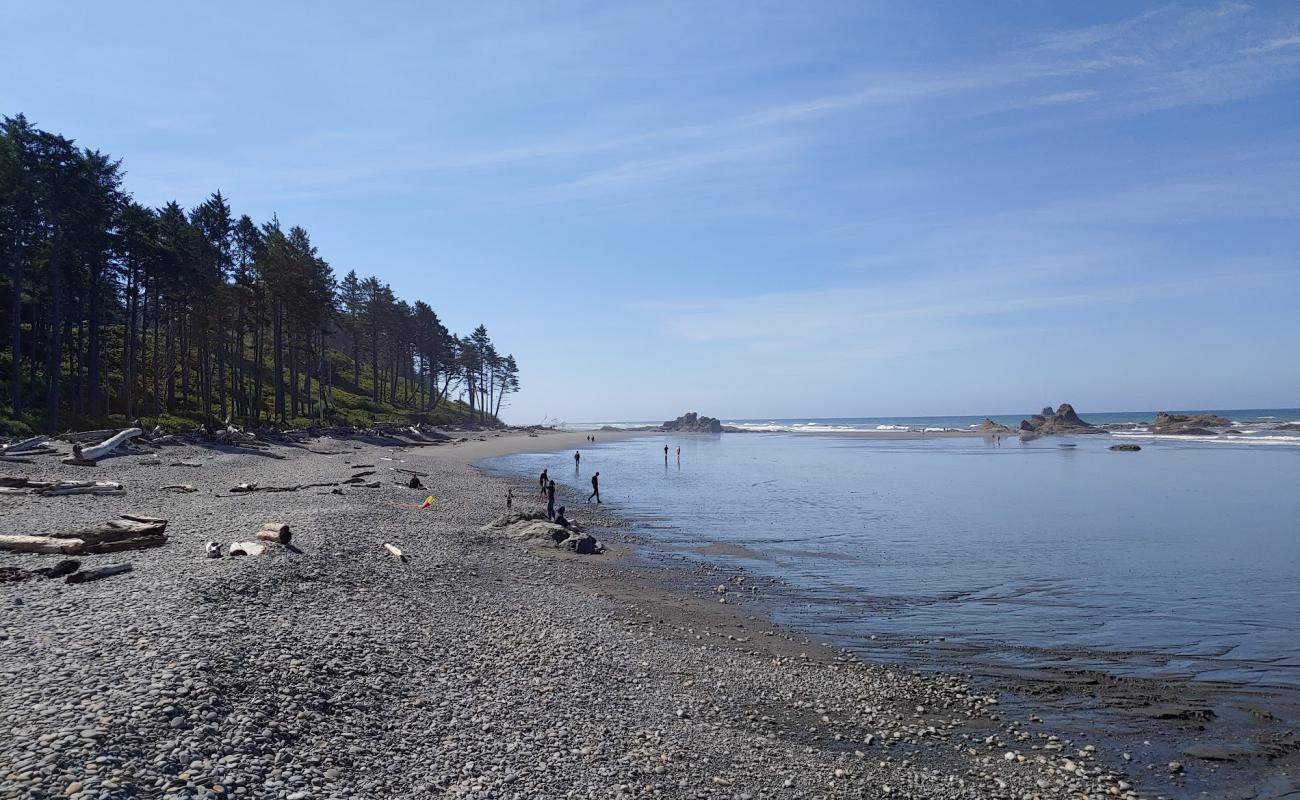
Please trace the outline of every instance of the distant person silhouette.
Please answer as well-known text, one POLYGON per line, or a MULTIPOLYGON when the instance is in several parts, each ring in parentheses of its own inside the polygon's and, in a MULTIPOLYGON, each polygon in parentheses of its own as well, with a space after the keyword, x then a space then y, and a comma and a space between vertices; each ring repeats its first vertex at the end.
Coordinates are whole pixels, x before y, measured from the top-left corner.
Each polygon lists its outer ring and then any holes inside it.
POLYGON ((591 483, 593 490, 587 499, 587 503, 591 501, 592 497, 595 497, 597 503, 601 504, 599 489, 599 470, 592 475, 591 483))
POLYGON ((581 456, 579 451, 575 451, 574 457, 575 465, 575 471, 579 467, 581 456))
POLYGON ((513 488, 507 490, 506 501, 507 509, 508 511, 512 509, 512 506, 514 497, 513 492, 513 488))
POLYGON ((664 454, 665 464, 667 467, 669 455, 669 446, 666 444, 664 447, 664 454))
POLYGON ((545 489, 547 500, 547 516, 548 520, 553 520, 555 515, 555 502, 556 484, 554 480, 548 479, 545 489))
POLYGON ((546 491, 548 480, 548 470, 544 468, 539 477, 539 496, 544 494, 546 491))
POLYGON ((680 465, 681 449, 679 445, 676 449, 676 456, 678 464, 680 465))

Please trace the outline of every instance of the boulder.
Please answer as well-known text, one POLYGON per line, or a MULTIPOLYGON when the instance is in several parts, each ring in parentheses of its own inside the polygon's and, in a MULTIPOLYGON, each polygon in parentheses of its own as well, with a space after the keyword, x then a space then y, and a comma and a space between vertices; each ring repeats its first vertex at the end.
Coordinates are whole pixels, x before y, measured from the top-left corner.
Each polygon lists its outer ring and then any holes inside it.
POLYGON ((500 516, 480 529, 486 533, 503 533, 511 538, 528 543, 539 544, 566 549, 579 554, 598 554, 604 552, 604 546, 594 537, 573 527, 567 528, 547 520, 544 514, 537 512, 516 512, 500 516))
POLYGON ((1114 444, 1108 448, 1113 451, 1132 452, 1137 452, 1141 450, 1140 446, 1136 444, 1114 444))
POLYGON ((674 420, 666 421, 661 427, 666 431, 700 433, 722 433, 723 427, 719 419, 704 416, 700 416, 695 412, 689 412, 674 420))
POLYGON ((982 433, 1008 433, 1012 430, 1008 426, 995 422, 988 418, 985 418, 978 428, 982 433))
POLYGON ((1101 433, 1103 430, 1080 419, 1071 405, 1064 402, 1054 413, 1049 407, 1044 409, 1045 413, 1033 415, 1028 420, 1022 420, 1019 427, 1023 435, 1066 435, 1096 433, 1101 433))
POLYGON ((1184 415, 1161 411, 1156 414, 1154 425, 1155 432, 1169 434, 1202 435, 1214 435, 1206 428, 1226 428, 1231 426, 1231 420, 1212 414, 1184 415))

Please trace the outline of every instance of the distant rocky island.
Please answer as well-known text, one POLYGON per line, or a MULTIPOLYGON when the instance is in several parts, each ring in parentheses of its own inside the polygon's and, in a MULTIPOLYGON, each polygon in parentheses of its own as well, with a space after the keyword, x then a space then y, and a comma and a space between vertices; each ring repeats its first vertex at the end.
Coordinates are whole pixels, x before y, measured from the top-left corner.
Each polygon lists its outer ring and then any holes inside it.
POLYGON ((1155 433, 1190 435, 1215 435, 1209 428, 1228 428, 1232 427, 1232 421, 1214 414, 1187 415, 1173 414, 1162 411, 1157 413, 1154 424, 1155 433))
POLYGON ((661 426, 664 431, 698 433, 723 433, 724 427, 719 419, 706 416, 701 416, 694 412, 689 412, 673 420, 667 421, 661 426))
POLYGON ((1021 421, 1019 428, 1022 436, 1066 435, 1104 433, 1104 430, 1082 420, 1069 403, 1063 403, 1054 411, 1049 407, 1045 407, 1041 412, 1021 421))

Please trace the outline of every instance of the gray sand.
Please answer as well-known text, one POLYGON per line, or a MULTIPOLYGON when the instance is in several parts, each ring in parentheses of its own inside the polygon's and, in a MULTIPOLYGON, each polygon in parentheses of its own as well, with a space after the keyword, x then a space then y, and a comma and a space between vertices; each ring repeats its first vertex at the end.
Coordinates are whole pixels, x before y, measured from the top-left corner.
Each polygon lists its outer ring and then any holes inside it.
MULTIPOLYGON (((142 465, 138 456, 120 456, 92 469, 60 466, 51 456, 0 469, 6 475, 116 479, 127 487, 126 497, 0 497, 4 533, 42 533, 102 522, 124 512, 170 518, 169 545, 154 550, 82 557, 87 566, 130 561, 136 571, 76 587, 39 579, 0 585, 0 797, 255 797, 259 798, 858 797, 992 798, 1137 796, 1082 742, 1060 741, 1041 725, 1000 720, 994 699, 971 693, 961 680, 863 664, 747 615, 741 580, 706 598, 671 589, 677 578, 660 568, 648 573, 613 531, 598 531, 614 551, 604 556, 580 556, 487 536, 478 528, 502 510, 506 484, 465 464, 508 444, 502 436, 487 441, 402 450, 366 443, 316 439, 306 448, 276 447, 284 460, 187 446, 163 449, 161 466, 142 465), (298 551, 218 561, 203 558, 204 542, 247 539, 264 520, 288 522, 298 551), (285 485, 343 480, 360 464, 373 464, 382 487, 229 495, 238 482, 285 485), (427 490, 408 489, 394 466, 428 472, 427 490), (154 487, 192 482, 199 492, 173 495, 154 487), (407 564, 385 555, 382 542, 394 542, 410 557, 407 564), (166 466, 181 460, 201 462, 200 468, 166 466), (432 493, 433 509, 415 508, 432 493)), ((60 557, 0 553, 0 566, 50 566, 60 557)), ((537 508, 526 486, 516 486, 517 508, 537 508)), ((570 501, 581 521, 601 523, 585 507, 570 501)))

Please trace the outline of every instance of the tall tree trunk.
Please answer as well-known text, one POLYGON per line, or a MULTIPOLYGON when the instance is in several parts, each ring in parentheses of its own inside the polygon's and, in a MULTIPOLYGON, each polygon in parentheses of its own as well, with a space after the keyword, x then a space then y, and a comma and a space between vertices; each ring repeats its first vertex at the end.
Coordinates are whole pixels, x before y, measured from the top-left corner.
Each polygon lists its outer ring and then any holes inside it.
POLYGON ((88 411, 91 417, 98 418, 103 416, 101 382, 101 338, 100 334, 101 298, 101 283, 102 267, 96 266, 90 285, 87 354, 87 386, 89 405, 88 411))
POLYGON ((63 323, 62 316, 63 290, 61 255, 62 231, 56 227, 51 258, 48 268, 50 293, 46 363, 46 424, 51 431, 55 430, 58 424, 60 395, 63 323))
POLYGON ((283 326, 281 302, 277 299, 275 303, 273 340, 273 353, 274 371, 273 380, 275 399, 275 415, 278 422, 285 422, 285 403, 283 379, 283 326))
POLYGON ((12 358, 10 380, 11 408, 11 417, 19 420, 23 411, 23 393, 21 345, 22 341, 22 300, 23 268, 23 249, 17 246, 13 252, 10 274, 12 294, 10 300, 10 338, 12 358))

